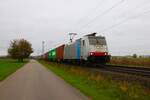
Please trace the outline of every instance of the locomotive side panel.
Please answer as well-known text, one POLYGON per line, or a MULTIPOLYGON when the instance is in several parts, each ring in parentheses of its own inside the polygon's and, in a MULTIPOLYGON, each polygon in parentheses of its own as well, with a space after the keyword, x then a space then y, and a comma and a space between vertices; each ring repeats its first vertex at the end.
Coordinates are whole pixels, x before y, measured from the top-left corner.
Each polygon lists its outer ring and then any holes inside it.
POLYGON ((87 61, 88 54, 89 50, 89 45, 88 38, 87 37, 83 37, 81 40, 81 59, 87 61))

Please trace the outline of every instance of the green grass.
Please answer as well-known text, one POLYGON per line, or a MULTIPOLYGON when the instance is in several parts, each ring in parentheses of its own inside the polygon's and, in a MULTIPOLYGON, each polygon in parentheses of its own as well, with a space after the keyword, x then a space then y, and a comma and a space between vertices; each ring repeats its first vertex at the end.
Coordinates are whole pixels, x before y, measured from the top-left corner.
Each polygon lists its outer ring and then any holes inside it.
POLYGON ((4 80, 4 79, 14 72, 18 69, 22 67, 26 62, 27 64, 27 61, 22 62, 18 62, 15 60, 4 58, 5 59, 0 59, 0 81, 4 80))
POLYGON ((122 65, 126 66, 127 65, 133 67, 131 66, 144 67, 150 67, 150 58, 134 58, 120 57, 112 57, 112 58, 109 64, 118 65, 122 65))
POLYGON ((78 89, 91 99, 94 100, 150 100, 150 90, 143 87, 137 84, 130 84, 126 82, 117 82, 110 79, 112 78, 107 78, 103 76, 99 73, 95 73, 85 69, 77 67, 66 67, 66 65, 63 65, 55 63, 49 63, 44 61, 40 61, 40 63, 41 63, 49 69, 53 71, 56 74, 62 78, 67 82, 78 89))

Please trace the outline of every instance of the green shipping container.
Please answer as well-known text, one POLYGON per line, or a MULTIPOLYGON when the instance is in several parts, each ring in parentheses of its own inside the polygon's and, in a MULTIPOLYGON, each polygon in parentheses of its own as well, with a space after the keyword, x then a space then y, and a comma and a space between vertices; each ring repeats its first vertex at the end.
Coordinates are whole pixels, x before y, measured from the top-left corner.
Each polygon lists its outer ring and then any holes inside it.
POLYGON ((48 56, 49 59, 52 60, 56 60, 56 49, 52 49, 54 50, 50 50, 48 56))

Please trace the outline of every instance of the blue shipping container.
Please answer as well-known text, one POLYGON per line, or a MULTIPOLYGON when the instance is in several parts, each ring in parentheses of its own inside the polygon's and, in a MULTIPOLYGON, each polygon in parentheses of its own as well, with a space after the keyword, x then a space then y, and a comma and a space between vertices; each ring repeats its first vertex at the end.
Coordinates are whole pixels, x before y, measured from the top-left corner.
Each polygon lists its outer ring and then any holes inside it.
POLYGON ((79 59, 80 59, 81 53, 81 39, 77 39, 79 40, 76 40, 76 58, 79 59))

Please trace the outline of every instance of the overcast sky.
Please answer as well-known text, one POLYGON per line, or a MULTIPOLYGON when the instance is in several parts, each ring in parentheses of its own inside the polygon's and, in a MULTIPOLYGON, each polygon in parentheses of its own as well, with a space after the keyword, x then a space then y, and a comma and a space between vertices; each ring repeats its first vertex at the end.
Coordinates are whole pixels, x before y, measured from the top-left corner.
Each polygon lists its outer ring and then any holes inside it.
POLYGON ((34 49, 34 54, 32 55, 40 54, 42 50, 42 41, 45 40, 45 51, 58 45, 64 43, 68 43, 69 39, 68 33, 73 32, 77 33, 79 35, 75 38, 79 38, 86 34, 93 32, 97 32, 99 36, 100 35, 104 35, 106 37, 109 50, 112 55, 129 55, 135 53, 142 55, 150 55, 150 0, 0 0, 0 55, 6 55, 8 46, 9 46, 10 40, 24 38, 31 42, 34 49))

